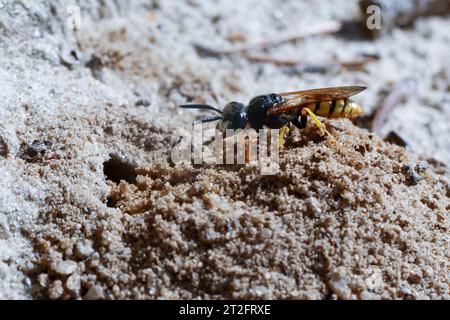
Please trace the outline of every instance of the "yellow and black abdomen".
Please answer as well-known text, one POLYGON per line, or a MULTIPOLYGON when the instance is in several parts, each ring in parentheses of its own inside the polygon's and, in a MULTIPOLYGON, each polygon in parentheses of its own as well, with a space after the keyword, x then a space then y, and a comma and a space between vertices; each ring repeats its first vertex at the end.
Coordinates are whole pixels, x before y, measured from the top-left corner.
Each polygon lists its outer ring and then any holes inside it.
POLYGON ((358 116, 362 114, 362 110, 361 106, 357 103, 349 99, 338 99, 330 101, 323 101, 312 104, 307 106, 312 112, 318 116, 329 118, 350 118, 358 116))

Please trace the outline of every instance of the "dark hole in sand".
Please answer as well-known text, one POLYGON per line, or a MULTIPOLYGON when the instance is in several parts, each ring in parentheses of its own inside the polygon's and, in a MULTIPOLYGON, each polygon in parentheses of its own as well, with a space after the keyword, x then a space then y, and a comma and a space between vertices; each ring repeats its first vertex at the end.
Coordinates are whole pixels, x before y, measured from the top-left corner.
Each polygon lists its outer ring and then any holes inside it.
POLYGON ((111 155, 110 159, 104 162, 103 166, 103 170, 107 180, 110 180, 116 183, 120 183, 121 179, 131 184, 135 184, 137 175, 136 166, 132 163, 116 155, 111 155))

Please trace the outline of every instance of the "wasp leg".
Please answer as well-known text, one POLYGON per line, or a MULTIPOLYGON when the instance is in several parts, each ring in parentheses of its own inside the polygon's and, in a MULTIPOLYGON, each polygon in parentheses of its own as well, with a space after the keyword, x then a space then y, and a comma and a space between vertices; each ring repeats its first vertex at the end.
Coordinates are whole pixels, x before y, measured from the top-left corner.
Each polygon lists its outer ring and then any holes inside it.
POLYGON ((281 149, 283 145, 283 141, 285 137, 285 136, 289 135, 290 131, 290 128, 287 126, 283 126, 280 131, 279 135, 278 144, 278 148, 281 149))
POLYGON ((309 108, 303 108, 302 111, 302 116, 306 115, 306 112, 310 116, 318 128, 323 128, 327 134, 328 135, 333 138, 334 138, 330 132, 326 129, 324 125, 309 108))
POLYGON ((296 127, 300 129, 302 129, 306 128, 307 122, 307 116, 305 115, 301 115, 299 116, 300 120, 297 118, 295 118, 292 122, 292 124, 296 127))

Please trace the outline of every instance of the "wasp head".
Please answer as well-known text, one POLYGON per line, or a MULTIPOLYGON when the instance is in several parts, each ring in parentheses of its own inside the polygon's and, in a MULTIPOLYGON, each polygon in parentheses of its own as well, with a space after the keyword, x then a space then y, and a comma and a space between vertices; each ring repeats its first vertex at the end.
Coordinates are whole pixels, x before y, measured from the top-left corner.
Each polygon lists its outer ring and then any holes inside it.
POLYGON ((229 102, 224 108, 222 117, 217 125, 217 129, 223 132, 228 129, 236 130, 240 129, 244 129, 247 123, 247 116, 245 107, 242 103, 236 102, 229 102))
POLYGON ((228 129, 236 130, 245 128, 247 124, 247 115, 245 106, 241 103, 237 102, 231 102, 226 105, 222 111, 212 106, 208 105, 195 104, 185 105, 181 105, 182 108, 196 109, 211 110, 221 114, 219 115, 207 117, 203 119, 195 121, 194 123, 203 123, 215 121, 219 120, 217 125, 217 129, 223 132, 228 129))

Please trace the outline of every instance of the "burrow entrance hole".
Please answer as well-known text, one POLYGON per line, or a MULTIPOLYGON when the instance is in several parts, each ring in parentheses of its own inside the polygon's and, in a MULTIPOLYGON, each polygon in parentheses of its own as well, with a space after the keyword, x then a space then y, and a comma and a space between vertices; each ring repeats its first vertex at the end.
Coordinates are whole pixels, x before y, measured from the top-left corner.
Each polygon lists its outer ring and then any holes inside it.
POLYGON ((129 161, 115 154, 111 154, 109 159, 103 163, 103 171, 105 176, 107 180, 110 180, 116 183, 120 183, 121 179, 131 184, 135 184, 137 176, 136 165, 129 161))

